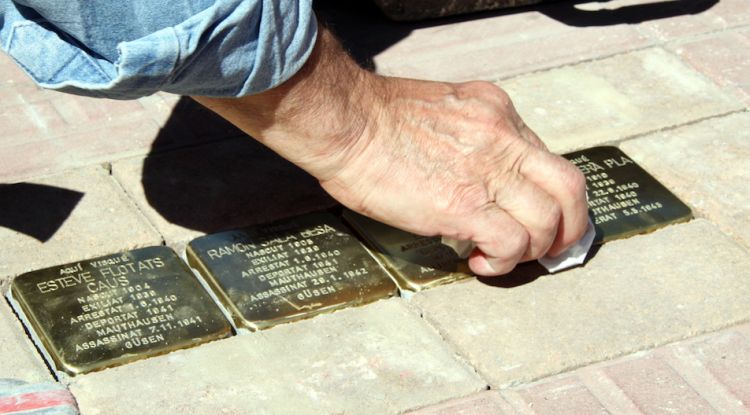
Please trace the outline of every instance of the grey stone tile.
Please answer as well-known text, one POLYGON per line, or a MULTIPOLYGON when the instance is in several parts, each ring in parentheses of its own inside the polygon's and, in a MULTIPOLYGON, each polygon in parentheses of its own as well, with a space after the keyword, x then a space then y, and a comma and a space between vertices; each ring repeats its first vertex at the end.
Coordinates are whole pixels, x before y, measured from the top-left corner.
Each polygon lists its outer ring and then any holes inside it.
POLYGON ((623 143, 620 147, 642 166, 651 172, 700 215, 708 218, 722 230, 750 248, 750 113, 743 112, 724 117, 713 119, 676 129, 657 133, 623 143))
POLYGON ((393 299, 263 331, 219 341, 195 348, 75 378, 70 385, 83 414, 109 414, 178 413, 205 414, 228 413, 394 413, 477 392, 485 387, 485 383, 466 365, 458 361, 436 333, 399 299, 393 299))
POLYGON ((499 84, 509 92, 518 111, 527 123, 553 151, 562 152, 617 140, 667 127, 679 125, 698 119, 739 109, 743 106, 739 101, 725 94, 714 84, 672 55, 658 48, 653 48, 518 77, 499 84))
POLYGON ((481 281, 474 280, 418 293, 412 298, 424 315, 459 352, 469 360, 493 387, 503 387, 527 382, 577 367, 714 330, 750 319, 750 255, 707 221, 698 219, 686 224, 672 226, 651 234, 605 244, 585 266, 557 274, 533 279, 534 268, 525 267, 508 276, 481 281))
POLYGON ((266 222, 333 206, 335 202, 322 189, 313 177, 247 136, 217 143, 141 158, 123 160, 113 164, 113 175, 133 199, 144 214, 164 237, 167 243, 181 253, 186 243, 203 234, 266 222))
POLYGON ((22 327, 20 322, 13 313, 3 297, 0 301, 0 378, 8 378, 17 379, 28 382, 39 382, 52 380, 51 374, 22 327))
POLYGON ((161 238, 114 181, 102 166, 93 166, 33 181, 0 187, 0 244, 3 248, 0 252, 0 278, 9 278, 28 271, 144 246, 161 244, 161 238))

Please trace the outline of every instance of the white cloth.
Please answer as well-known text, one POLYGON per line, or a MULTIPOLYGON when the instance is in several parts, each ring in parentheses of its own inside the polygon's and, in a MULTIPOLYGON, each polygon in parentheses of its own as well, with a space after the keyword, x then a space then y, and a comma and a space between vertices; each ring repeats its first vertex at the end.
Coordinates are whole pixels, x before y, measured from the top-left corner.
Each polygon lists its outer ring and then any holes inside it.
MULTIPOLYGON (((587 230, 581 239, 567 250, 556 257, 546 256, 538 260, 539 263, 552 273, 579 265, 583 263, 593 243, 595 235, 595 229, 593 224, 589 218, 587 230)), ((451 238, 443 237, 441 242, 450 247, 462 258, 467 258, 476 245, 472 241, 462 240, 456 240, 451 238)))

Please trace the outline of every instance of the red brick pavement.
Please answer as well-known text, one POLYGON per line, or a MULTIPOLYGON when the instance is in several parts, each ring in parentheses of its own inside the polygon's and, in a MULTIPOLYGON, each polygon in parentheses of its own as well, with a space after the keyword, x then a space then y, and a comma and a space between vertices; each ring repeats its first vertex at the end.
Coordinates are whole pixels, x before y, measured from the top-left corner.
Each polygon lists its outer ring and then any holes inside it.
POLYGON ((523 386, 497 391, 490 391, 419 410, 416 414, 576 414, 598 414, 603 413, 628 414, 750 414, 750 323, 609 361, 589 366, 523 386))

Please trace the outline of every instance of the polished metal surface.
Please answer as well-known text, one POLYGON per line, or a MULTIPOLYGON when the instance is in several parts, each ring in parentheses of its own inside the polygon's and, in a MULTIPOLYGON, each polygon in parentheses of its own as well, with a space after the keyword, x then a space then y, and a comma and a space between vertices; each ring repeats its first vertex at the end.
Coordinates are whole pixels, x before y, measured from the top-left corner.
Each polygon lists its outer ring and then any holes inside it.
POLYGON ((266 225, 261 225, 199 237, 188 244, 187 251, 188 262, 201 273, 233 316, 235 325, 253 330, 263 329, 278 324, 312 316, 322 312, 366 303, 391 296, 396 293, 396 287, 386 271, 338 219, 326 212, 317 212, 266 225))
POLYGON ((231 326, 196 278, 170 248, 160 246, 144 248, 31 272, 17 277, 11 284, 11 296, 47 352, 57 370, 73 376, 192 346, 231 335, 231 326))
POLYGON ((368 242, 378 254, 397 280, 400 288, 406 290, 417 291, 471 276, 466 260, 460 259, 451 248, 441 243, 440 237, 424 237, 403 231, 358 214, 352 211, 346 210, 343 214, 344 219, 368 242))
POLYGON ((649 232, 670 224, 686 221, 693 217, 690 208, 681 201, 665 187, 618 148, 603 145, 563 155, 579 167, 586 176, 589 211, 595 225, 596 233, 595 243, 601 243, 649 232))

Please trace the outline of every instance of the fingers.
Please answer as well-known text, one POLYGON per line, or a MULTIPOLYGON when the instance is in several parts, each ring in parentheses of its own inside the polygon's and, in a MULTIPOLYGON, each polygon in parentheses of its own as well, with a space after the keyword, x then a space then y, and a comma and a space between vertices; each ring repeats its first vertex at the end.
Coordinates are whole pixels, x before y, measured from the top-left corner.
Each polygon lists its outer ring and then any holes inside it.
POLYGON ((528 248, 521 259, 523 261, 536 259, 545 255, 555 241, 561 216, 560 204, 544 190, 520 175, 510 175, 500 179, 501 183, 494 186, 497 190, 495 201, 503 211, 507 213, 525 229, 529 236, 528 248))
POLYGON ((530 151, 521 164, 520 173, 528 180, 549 194, 559 204, 561 216, 556 238, 547 253, 554 256, 563 252, 571 245, 580 239, 586 229, 588 222, 585 182, 583 174, 572 164, 563 158, 545 151, 530 151))
POLYGON ((524 227, 508 214, 493 203, 484 206, 467 220, 466 224, 468 232, 473 235, 472 239, 478 246, 469 257, 469 266, 474 273, 481 276, 494 276, 504 274, 511 271, 524 255, 529 245, 529 236, 524 227))

